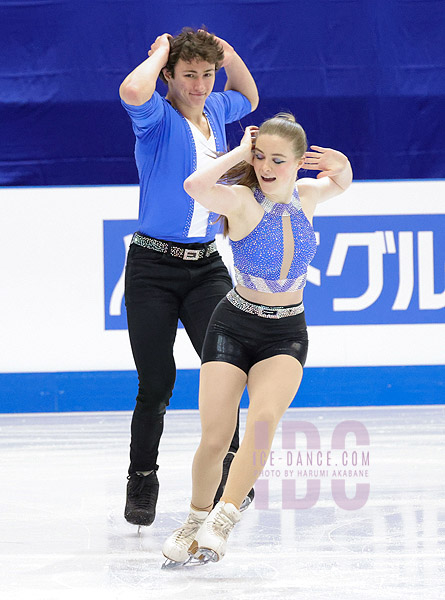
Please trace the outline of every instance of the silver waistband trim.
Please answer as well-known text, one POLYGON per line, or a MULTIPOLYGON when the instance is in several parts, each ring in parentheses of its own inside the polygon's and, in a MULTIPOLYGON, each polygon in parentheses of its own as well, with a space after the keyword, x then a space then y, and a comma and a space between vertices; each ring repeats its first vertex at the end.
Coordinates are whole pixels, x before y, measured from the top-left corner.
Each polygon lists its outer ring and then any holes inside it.
POLYGON ((135 244, 139 246, 159 252, 164 253, 183 260, 194 261, 207 257, 217 251, 216 241, 214 241, 202 249, 182 248, 169 243, 135 232, 132 238, 131 244, 135 244))
POLYGON ((296 306, 285 307, 277 306, 271 306, 255 304, 248 301, 243 298, 233 289, 228 292, 226 297, 232 305, 241 310, 250 314, 253 314, 264 318, 277 319, 285 317, 294 316, 300 314, 305 311, 302 303, 296 306))

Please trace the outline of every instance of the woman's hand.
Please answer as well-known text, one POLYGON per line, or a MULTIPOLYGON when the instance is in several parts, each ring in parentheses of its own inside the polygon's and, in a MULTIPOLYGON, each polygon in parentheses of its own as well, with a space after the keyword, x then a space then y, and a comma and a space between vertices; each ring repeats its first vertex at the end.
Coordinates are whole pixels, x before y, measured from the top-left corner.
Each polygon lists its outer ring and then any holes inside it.
POLYGON ((305 159, 302 168, 310 170, 317 170, 321 172, 317 174, 317 179, 325 177, 330 177, 332 178, 342 173, 349 163, 348 158, 342 153, 333 149, 316 146, 312 145, 310 148, 315 151, 306 152, 304 157, 305 159))
POLYGON ((244 160, 252 164, 253 155, 254 149, 255 151, 256 138, 258 134, 258 126, 248 126, 245 130, 243 137, 240 142, 240 147, 244 149, 246 157, 244 160))

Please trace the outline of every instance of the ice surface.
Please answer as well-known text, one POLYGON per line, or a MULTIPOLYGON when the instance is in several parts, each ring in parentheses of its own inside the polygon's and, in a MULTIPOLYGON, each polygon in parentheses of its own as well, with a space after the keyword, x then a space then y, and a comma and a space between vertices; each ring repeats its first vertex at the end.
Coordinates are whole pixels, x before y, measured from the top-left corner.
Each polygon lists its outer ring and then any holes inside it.
MULTIPOLYGON (((321 476, 320 493, 313 508, 283 509, 282 485, 286 459, 307 455, 304 437, 298 437, 296 449, 284 450, 281 426, 274 441, 275 467, 281 465, 281 476, 262 476, 263 483, 269 486, 268 510, 250 506, 231 535, 226 556, 220 563, 173 571, 161 570, 163 541, 185 516, 191 492, 190 464, 199 439, 199 417, 196 411, 170 411, 167 415, 159 462, 160 494, 156 522, 140 534, 123 519, 130 422, 129 412, 16 415, 0 415, 0 597, 10 600, 121 599, 237 599, 280 600, 295 599, 437 599, 445 598, 445 408, 441 406, 411 407, 290 409, 283 420, 310 422, 320 434, 323 461, 327 456, 335 426, 352 419, 363 424, 370 435, 368 477, 347 480, 346 494, 353 498, 357 481, 370 484, 370 495, 363 507, 352 511, 340 508, 331 491, 332 476, 321 476)), ((304 497, 309 474, 295 476, 297 496, 304 497)), ((347 444, 349 456, 355 447, 355 437, 348 433, 347 444)))

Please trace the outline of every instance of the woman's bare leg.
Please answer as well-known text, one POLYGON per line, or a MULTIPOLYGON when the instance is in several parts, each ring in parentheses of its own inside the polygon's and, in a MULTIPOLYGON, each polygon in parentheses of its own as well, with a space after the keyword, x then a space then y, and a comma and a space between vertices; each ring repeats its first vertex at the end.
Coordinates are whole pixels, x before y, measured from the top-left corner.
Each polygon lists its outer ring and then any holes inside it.
POLYGON ((220 482, 222 474, 222 463, 230 445, 236 426, 239 403, 247 380, 246 373, 234 365, 222 362, 212 361, 202 365, 200 375, 199 406, 202 431, 201 441, 194 458, 192 470, 193 487, 192 496, 192 505, 197 508, 210 510, 213 505, 214 496, 220 482))
POLYGON ((248 377, 249 407, 247 417, 245 434, 239 449, 232 462, 222 500, 233 504, 239 508, 248 491, 252 488, 261 470, 260 456, 265 460, 269 454, 276 428, 281 418, 291 403, 297 392, 302 378, 303 369, 300 363, 293 357, 286 355, 277 355, 257 363, 250 369, 248 377), (264 431, 264 435, 256 435, 260 430, 264 431))

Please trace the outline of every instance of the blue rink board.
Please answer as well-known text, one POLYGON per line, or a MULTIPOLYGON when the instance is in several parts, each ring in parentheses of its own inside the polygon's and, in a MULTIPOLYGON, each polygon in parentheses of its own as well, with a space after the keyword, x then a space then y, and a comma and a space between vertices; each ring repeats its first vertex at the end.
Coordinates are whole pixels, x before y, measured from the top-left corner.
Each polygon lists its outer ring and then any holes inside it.
MULTIPOLYGON (((445 404, 445 365, 433 366, 367 367, 348 367, 306 368, 301 387, 292 407, 414 405, 445 404)), ((0 374, 0 412, 8 413, 132 410, 137 390, 137 376, 135 371, 34 373, 0 374)), ((178 370, 174 393, 170 409, 198 409, 198 370, 178 370)), ((245 392, 241 407, 247 407, 248 400, 245 392)))

